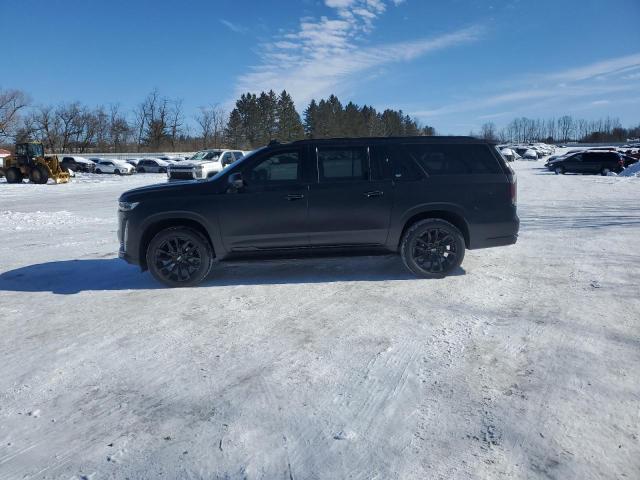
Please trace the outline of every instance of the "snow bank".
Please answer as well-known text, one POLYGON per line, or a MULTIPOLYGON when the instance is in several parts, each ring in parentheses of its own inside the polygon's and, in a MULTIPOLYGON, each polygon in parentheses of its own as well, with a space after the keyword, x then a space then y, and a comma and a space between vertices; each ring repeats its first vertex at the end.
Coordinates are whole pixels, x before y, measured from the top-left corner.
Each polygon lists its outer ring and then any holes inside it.
POLYGON ((30 231, 41 230, 45 228, 62 229, 71 226, 81 226, 91 224, 97 224, 106 223, 109 221, 103 218, 79 216, 67 211, 63 211, 45 212, 41 211, 30 212, 0 211, 0 231, 10 231, 14 232, 21 231, 30 231))
POLYGON ((617 176, 630 177, 640 177, 640 162, 637 162, 626 168, 617 176))

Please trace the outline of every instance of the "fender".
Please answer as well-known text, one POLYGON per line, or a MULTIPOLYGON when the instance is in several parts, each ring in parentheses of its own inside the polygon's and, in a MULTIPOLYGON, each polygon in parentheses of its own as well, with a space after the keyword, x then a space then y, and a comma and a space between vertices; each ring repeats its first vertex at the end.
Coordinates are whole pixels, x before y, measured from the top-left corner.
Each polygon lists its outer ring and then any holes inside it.
POLYGON ((415 218, 427 218, 431 212, 437 218, 442 218, 441 213, 454 215, 457 221, 452 223, 459 223, 466 241, 469 245, 470 230, 465 210, 459 205, 453 203, 443 202, 434 202, 432 203, 426 203, 415 205, 410 208, 399 215, 394 212, 392 218, 388 240, 388 247, 393 250, 397 250, 402 235, 409 221, 415 218))
MULTIPOLYGON (((194 211, 182 210, 172 210, 153 214, 145 218, 140 226, 141 236, 141 241, 149 227, 161 222, 172 221, 176 221, 177 224, 181 221, 188 220, 196 222, 204 228, 210 239, 217 259, 228 254, 223 244, 219 224, 212 225, 210 221, 204 216, 194 211)), ((217 214, 216 221, 217 223, 217 214)))

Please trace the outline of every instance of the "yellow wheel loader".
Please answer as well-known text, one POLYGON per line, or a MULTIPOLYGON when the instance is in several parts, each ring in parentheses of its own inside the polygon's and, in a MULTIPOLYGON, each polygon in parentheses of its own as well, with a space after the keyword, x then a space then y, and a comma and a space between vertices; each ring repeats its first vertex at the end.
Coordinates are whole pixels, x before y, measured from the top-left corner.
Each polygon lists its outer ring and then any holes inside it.
POLYGON ((38 142, 16 143, 15 154, 9 156, 4 159, 4 168, 0 169, 2 174, 6 177, 7 183, 21 183, 26 177, 31 183, 42 184, 46 184, 50 178, 57 183, 68 183, 70 175, 61 165, 56 156, 45 156, 42 143, 38 142))

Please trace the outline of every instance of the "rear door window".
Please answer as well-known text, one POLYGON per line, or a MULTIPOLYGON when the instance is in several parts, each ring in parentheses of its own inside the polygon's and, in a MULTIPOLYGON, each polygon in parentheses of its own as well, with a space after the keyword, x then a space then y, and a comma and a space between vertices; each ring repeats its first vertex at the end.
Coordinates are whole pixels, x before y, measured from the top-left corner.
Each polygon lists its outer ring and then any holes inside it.
POLYGON ((369 178, 369 166, 367 150, 365 147, 318 147, 317 152, 318 175, 320 183, 327 182, 340 182, 367 181, 369 178))
POLYGON ((407 153, 428 175, 455 175, 478 174, 501 174, 502 170, 497 160, 486 145, 460 144, 440 145, 418 144, 405 144, 404 149, 407 153))

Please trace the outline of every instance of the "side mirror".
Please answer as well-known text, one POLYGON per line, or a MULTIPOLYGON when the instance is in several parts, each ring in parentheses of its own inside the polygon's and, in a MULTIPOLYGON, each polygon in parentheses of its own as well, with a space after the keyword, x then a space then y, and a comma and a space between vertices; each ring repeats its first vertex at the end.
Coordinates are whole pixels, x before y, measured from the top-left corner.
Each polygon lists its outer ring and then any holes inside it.
POLYGON ((242 173, 239 172, 235 172, 228 177, 229 187, 229 193, 236 193, 241 190, 245 185, 243 178, 242 173))

